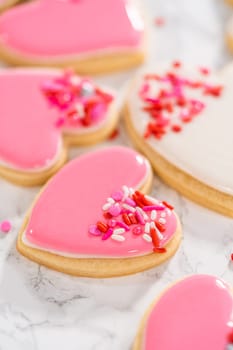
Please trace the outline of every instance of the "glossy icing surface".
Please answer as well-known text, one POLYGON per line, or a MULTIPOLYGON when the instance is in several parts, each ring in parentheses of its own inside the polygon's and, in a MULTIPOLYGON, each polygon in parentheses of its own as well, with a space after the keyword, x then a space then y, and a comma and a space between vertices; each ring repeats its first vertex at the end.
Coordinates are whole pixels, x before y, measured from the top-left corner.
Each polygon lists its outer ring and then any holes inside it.
MULTIPOLYGON (((160 141, 151 137, 146 140, 154 149, 170 162, 182 170, 199 180, 221 191, 228 193, 233 194, 233 156, 232 152, 233 144, 232 132, 233 122, 231 109, 233 106, 232 102, 233 84, 233 65, 217 75, 203 76, 194 69, 181 68, 180 75, 186 78, 200 79, 208 83, 222 85, 223 87, 222 95, 217 98, 207 95, 203 95, 198 89, 189 91, 189 97, 195 99, 199 100, 204 103, 205 107, 201 113, 190 123, 186 124, 181 132, 177 133, 168 132, 160 141)), ((137 83, 131 94, 129 101, 129 106, 131 113, 131 119, 138 133, 143 136, 147 124, 149 120, 148 114, 142 110, 143 103, 139 97, 138 92, 142 84, 142 77, 138 77, 137 83)), ((148 68, 147 73, 155 73, 160 74, 170 70, 170 65, 165 65, 155 68, 148 68)))
POLYGON ((39 88, 42 81, 49 75, 45 72, 40 74, 34 73, 27 73, 23 70, 8 70, 0 72, 0 93, 1 97, 0 110, 1 117, 0 120, 0 162, 4 163, 15 168, 20 169, 27 170, 45 167, 51 164, 56 156, 58 151, 58 146, 61 141, 60 132, 54 125, 56 115, 55 111, 48 108, 48 105, 39 88))
MULTIPOLYGON (((56 108, 49 103, 43 93, 42 88, 43 84, 48 81, 52 81, 56 78, 63 76, 63 73, 55 70, 31 69, 13 69, 11 70, 5 70, 0 72, 0 91, 1 97, 0 112, 1 116, 0 121, 0 164, 17 169, 24 170, 35 170, 50 167, 59 156, 62 128, 59 128, 56 124, 63 112, 56 108)), ((108 106, 104 104, 104 109, 100 111, 90 126, 84 126, 79 122, 71 123, 64 123, 63 128, 67 131, 79 134, 100 128, 104 123, 109 114, 108 106)))
POLYGON ((48 57, 91 53, 96 51, 107 50, 111 51, 137 48, 141 43, 143 28, 143 24, 140 16, 132 4, 130 0, 67 0, 63 1, 57 0, 37 0, 7 11, 0 19, 0 40, 5 45, 15 50, 31 55, 36 55, 48 57))
POLYGON ((228 336, 231 330, 229 323, 231 320, 233 304, 232 297, 228 286, 222 281, 215 277, 204 275, 197 275, 192 277, 188 277, 167 290, 161 297, 155 305, 147 321, 144 337, 144 350, 169 350, 173 349, 186 350, 205 350, 209 349, 214 350, 225 350, 227 345, 228 336))
MULTIPOLYGON (((60 171, 50 182, 41 195, 32 211, 28 225, 26 229, 26 238, 28 242, 40 248, 63 255, 70 254, 107 257, 130 257, 130 256, 147 254, 153 252, 153 244, 145 241, 141 238, 127 233, 126 238, 124 242, 117 242, 110 239, 104 240, 91 236, 88 232, 90 225, 98 221, 102 213, 102 207, 109 195, 123 184, 127 186, 137 188, 144 184, 148 175, 149 166, 146 160, 134 150, 118 146, 93 152, 83 156, 71 162, 60 171)), ((175 215, 172 213, 167 223, 167 228, 163 235, 167 241, 171 238, 175 232, 177 224, 175 215)))

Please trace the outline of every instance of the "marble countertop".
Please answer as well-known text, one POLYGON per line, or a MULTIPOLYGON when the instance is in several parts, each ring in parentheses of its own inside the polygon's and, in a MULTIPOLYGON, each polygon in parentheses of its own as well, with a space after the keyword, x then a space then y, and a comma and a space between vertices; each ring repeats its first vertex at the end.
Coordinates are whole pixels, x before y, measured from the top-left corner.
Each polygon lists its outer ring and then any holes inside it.
MULTIPOLYGON (((170 283, 188 274, 203 273, 215 274, 233 285, 233 265, 230 261, 230 255, 233 250, 233 221, 194 204, 184 198, 155 178, 154 183, 154 192, 158 197, 163 198, 174 204, 183 224, 184 238, 178 253, 167 263, 160 267, 132 276, 106 280, 98 279, 73 278, 47 269, 25 259, 18 254, 15 247, 17 233, 25 213, 39 188, 29 189, 16 187, 0 179, 0 220, 7 219, 13 223, 13 230, 7 235, 0 236, 0 350, 45 350, 49 349, 64 350, 129 350, 131 346, 140 320, 146 308, 160 291, 170 283)), ((207 64, 218 69, 231 59, 224 46, 224 28, 226 20, 231 14, 231 9, 224 4, 222 0, 144 0, 143 3, 148 10, 148 21, 151 25, 150 41, 151 45, 150 60, 168 60, 179 59, 198 64, 207 64), (154 17, 163 16, 166 24, 158 29, 153 25, 154 17)), ((102 80, 116 87, 122 87, 132 74, 133 71, 103 78, 102 80)), ((117 143, 130 144, 121 127, 121 137, 109 143, 117 143)), ((85 150, 79 149, 70 151, 71 158, 85 150)))

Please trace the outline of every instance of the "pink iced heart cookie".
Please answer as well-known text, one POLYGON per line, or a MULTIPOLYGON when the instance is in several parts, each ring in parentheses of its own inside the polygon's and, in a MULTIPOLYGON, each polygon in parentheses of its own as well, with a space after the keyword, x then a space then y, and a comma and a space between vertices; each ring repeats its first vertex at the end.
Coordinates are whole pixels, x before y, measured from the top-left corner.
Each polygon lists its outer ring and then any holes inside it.
POLYGON ((88 74, 126 68, 142 62, 144 57, 143 39, 144 25, 138 10, 131 0, 67 0, 63 1, 57 0, 37 0, 19 6, 6 12, 0 19, 0 53, 3 59, 14 64, 28 65, 57 66, 62 67, 67 66, 75 68, 79 73, 88 74))
POLYGON ((215 76, 208 68, 198 67, 189 69, 180 62, 149 68, 136 79, 127 102, 126 121, 128 132, 135 144, 147 155, 158 174, 171 186, 196 202, 226 215, 233 216, 233 158, 232 153, 233 143, 232 132, 233 120, 231 115, 233 84, 233 66, 229 66, 215 76))
POLYGON ((14 182, 25 185, 36 185, 44 182, 61 167, 66 159, 66 149, 68 144, 82 145, 94 143, 103 139, 109 135, 115 127, 118 120, 119 113, 117 112, 115 95, 107 89, 95 85, 91 80, 79 77, 70 72, 64 73, 60 71, 40 69, 34 70, 19 69, 17 70, 1 70, 0 75, 0 90, 1 94, 0 113, 0 175, 14 182), (63 142, 63 134, 66 142, 63 142))
POLYGON ((215 350, 230 350, 233 344, 232 319, 233 304, 232 295, 229 287, 219 278, 207 275, 196 275, 185 279, 175 284, 164 292, 150 309, 144 319, 142 323, 134 345, 133 350, 168 350, 172 349, 187 350, 204 350, 208 349, 215 350))
POLYGON ((20 233, 17 245, 20 252, 27 257, 39 263, 49 267, 69 274, 93 277, 110 277, 135 273, 156 266, 171 257, 178 248, 181 238, 181 231, 178 218, 173 211, 172 206, 165 202, 161 202, 142 193, 149 192, 152 178, 151 169, 147 160, 132 149, 118 146, 97 151, 84 155, 65 166, 48 184, 40 195, 24 223, 20 233))

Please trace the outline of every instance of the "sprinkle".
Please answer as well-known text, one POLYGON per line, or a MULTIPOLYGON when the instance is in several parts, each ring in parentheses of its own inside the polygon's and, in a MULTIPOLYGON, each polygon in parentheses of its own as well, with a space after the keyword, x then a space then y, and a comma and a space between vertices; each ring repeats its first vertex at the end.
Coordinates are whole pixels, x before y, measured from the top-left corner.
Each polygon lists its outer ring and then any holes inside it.
POLYGON ((109 136, 109 140, 113 140, 117 138, 119 135, 120 134, 119 129, 114 129, 113 131, 109 136))
POLYGON ((129 212, 134 212, 137 210, 135 208, 127 204, 123 204, 122 207, 125 209, 131 211, 129 212))
POLYGON ((136 204, 134 200, 129 197, 125 199, 125 203, 131 206, 132 207, 136 207, 136 204))
POLYGON ((152 243, 152 239, 150 235, 149 237, 149 235, 145 233, 145 234, 142 235, 142 238, 146 241, 150 243, 151 241, 152 243))
POLYGON ((99 221, 98 223, 97 221, 97 226, 98 230, 104 233, 108 231, 108 225, 107 225, 104 223, 99 221))
POLYGON ((165 201, 161 202, 169 209, 172 210, 175 208, 167 202, 165 201))
POLYGON ((63 124, 67 124, 71 126, 80 126, 87 127, 96 123, 100 116, 104 115, 110 103, 113 101, 114 97, 108 93, 103 91, 99 88, 90 80, 86 78, 82 78, 76 75, 70 70, 65 72, 61 76, 49 79, 43 82, 41 87, 41 91, 52 107, 56 108, 60 113, 56 122, 56 126, 60 128, 63 124))
POLYGON ((120 234, 124 234, 126 232, 124 228, 117 228, 119 229, 115 229, 113 232, 114 235, 120 234))
POLYGON ((117 221, 113 219, 109 219, 108 224, 109 227, 113 228, 117 225, 117 221))
POLYGON ((166 220, 163 218, 159 218, 159 220, 158 221, 162 224, 166 224, 166 220))
POLYGON ((145 198, 154 204, 158 204, 160 202, 158 200, 150 196, 146 195, 145 198))
POLYGON ((128 216, 131 222, 131 224, 137 224, 138 222, 134 214, 130 213, 129 212, 128 216))
POLYGON ((145 224, 145 221, 143 216, 141 212, 137 206, 137 208, 135 214, 136 218, 137 218, 139 223, 143 225, 145 224))
POLYGON ((144 228, 145 233, 148 233, 146 234, 150 233, 150 224, 148 221, 145 225, 145 230, 144 228))
POLYGON ((165 25, 165 19, 164 18, 160 16, 161 17, 156 17, 154 21, 154 22, 157 27, 161 27, 165 25))
POLYGON ((205 67, 200 67, 200 72, 204 75, 209 75, 210 73, 210 69, 209 69, 205 67))
POLYGON ((134 235, 141 235, 143 232, 142 228, 139 226, 135 226, 137 227, 134 227, 132 231, 134 235))
POLYGON ((112 193, 112 198, 116 201, 121 201, 123 197, 123 192, 121 191, 116 191, 112 193))
POLYGON ((98 236, 99 236, 103 233, 99 230, 98 229, 96 225, 91 225, 90 227, 89 225, 89 229, 88 231, 91 235, 98 236))
POLYGON ((124 195, 123 198, 124 201, 129 195, 129 188, 126 186, 124 186, 122 187, 124 195))
POLYGON ((107 232, 102 236, 102 240, 107 240, 113 233, 113 229, 111 228, 109 228, 107 232))
POLYGON ((122 216, 122 218, 125 224, 127 225, 131 225, 131 222, 127 214, 125 213, 123 213, 122 216))
POLYGON ((119 215, 121 212, 121 208, 119 204, 117 203, 113 205, 109 208, 109 213, 113 216, 115 217, 119 215))
POLYGON ((166 209, 165 208, 164 206, 158 205, 154 205, 150 206, 147 206, 143 207, 144 212, 145 211, 149 211, 156 210, 158 211, 166 209))
POLYGON ((153 250, 155 253, 166 253, 167 251, 165 247, 154 247, 153 250))
POLYGON ((1 222, 0 226, 0 230, 4 233, 7 233, 11 230, 12 226, 10 222, 11 221, 6 220, 2 222, 1 222))
POLYGON ((164 232, 166 229, 166 228, 163 224, 158 221, 156 221, 155 224, 157 228, 160 232, 164 232))
POLYGON ((152 210, 151 215, 151 220, 155 220, 157 216, 157 214, 155 210, 152 210))
POLYGON ((113 204, 115 203, 115 200, 113 198, 109 197, 108 199, 107 197, 107 202, 113 204))
POLYGON ((183 128, 179 125, 175 124, 176 125, 172 125, 171 130, 172 128, 172 131, 176 132, 180 132, 182 129, 183 128))
POLYGON ((231 259, 233 262, 233 252, 231 255, 231 259))
POLYGON ((181 62, 179 61, 174 61, 173 63, 173 67, 176 68, 180 68, 181 66, 181 62))
POLYGON ((111 238, 116 241, 122 242, 125 241, 125 237, 121 235, 117 235, 113 234, 115 235, 111 235, 111 238))
POLYGON ((116 223, 118 226, 123 228, 127 231, 131 230, 130 229, 128 225, 123 222, 121 222, 117 221, 116 223))
POLYGON ((105 203, 102 207, 103 211, 106 211, 111 208, 112 204, 111 206, 111 203, 105 203))
POLYGON ((150 228, 150 231, 151 237, 154 247, 158 247, 160 245, 160 241, 158 236, 157 233, 156 229, 154 228, 150 228))
MULTIPOLYGON (((200 95, 208 95, 214 97, 220 97, 222 93, 223 87, 219 85, 207 84, 199 78, 198 80, 190 79, 181 76, 179 69, 182 65, 180 61, 176 61, 171 64, 171 69, 161 75, 155 74, 145 74, 142 85, 143 89, 141 90, 140 97, 143 103, 142 110, 149 115, 149 120, 144 131, 144 137, 148 138, 153 136, 156 140, 161 140, 168 132, 172 131, 178 133, 182 131, 183 127, 182 123, 186 123, 190 122, 198 115, 200 115, 206 106, 201 100, 202 99, 194 101, 190 98, 191 94, 189 90, 194 89, 199 91, 200 95)), ((198 69, 198 77, 202 74, 203 77, 209 74, 209 69, 202 67, 198 69)), ((137 205, 141 206, 138 202, 137 205)))

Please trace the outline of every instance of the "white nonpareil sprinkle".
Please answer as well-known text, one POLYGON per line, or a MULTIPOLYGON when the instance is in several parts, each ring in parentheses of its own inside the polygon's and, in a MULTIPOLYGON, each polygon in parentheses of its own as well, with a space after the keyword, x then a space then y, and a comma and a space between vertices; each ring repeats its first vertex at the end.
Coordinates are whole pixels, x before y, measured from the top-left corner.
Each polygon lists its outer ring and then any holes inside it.
POLYGON ((150 196, 146 195, 145 198, 150 201, 154 204, 158 204, 160 202, 158 200, 150 196))
POLYGON ((142 235, 142 237, 145 241, 149 242, 153 242, 152 241, 151 235, 150 237, 149 235, 145 233, 145 234, 142 235))
POLYGON ((166 220, 165 219, 161 217, 161 219, 160 217, 158 221, 162 224, 165 224, 166 222, 166 220))
POLYGON ((157 212, 154 210, 152 210, 151 215, 151 220, 155 220, 157 216, 157 212))
POLYGON ((120 235, 125 233, 126 232, 124 228, 118 228, 113 231, 113 235, 117 235, 120 234, 120 235))
POLYGON ((128 187, 124 185, 122 188, 124 195, 123 196, 123 200, 122 198, 123 201, 128 197, 130 192, 128 187))
POLYGON ((171 217, 171 211, 168 207, 166 210, 166 211, 169 217, 170 215, 171 217))
POLYGON ((137 210, 135 208, 129 205, 124 203, 122 206, 123 208, 132 212, 135 212, 137 210))
POLYGON ((151 221, 150 226, 152 229, 156 229, 155 223, 153 221, 152 223, 151 221))
POLYGON ((145 230, 144 228, 145 233, 148 233, 146 234, 150 233, 150 224, 148 221, 145 225, 145 230))
POLYGON ((160 241, 161 240, 163 239, 163 234, 156 228, 156 233, 160 241))
POLYGON ((114 234, 110 236, 112 237, 111 238, 116 241, 122 242, 125 241, 125 237, 121 235, 115 234, 117 235, 114 234))
POLYGON ((107 197, 107 202, 113 204, 115 203, 115 200, 113 198, 109 197, 108 199, 107 197))
POLYGON ((133 188, 129 188, 129 192, 131 196, 134 194, 134 189, 133 188))
POLYGON ((106 211, 113 205, 111 203, 105 203, 102 207, 103 212, 104 211, 106 211))

